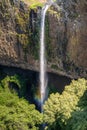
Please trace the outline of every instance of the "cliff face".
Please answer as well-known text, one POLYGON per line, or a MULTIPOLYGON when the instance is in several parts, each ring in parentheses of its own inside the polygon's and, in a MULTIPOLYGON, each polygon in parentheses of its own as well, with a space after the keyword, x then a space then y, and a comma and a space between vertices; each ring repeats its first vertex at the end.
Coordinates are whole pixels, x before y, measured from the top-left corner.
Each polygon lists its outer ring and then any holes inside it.
POLYGON ((87 25, 86 27, 87 19, 87 2, 84 0, 85 1, 79 0, 81 1, 75 0, 77 1, 71 0, 67 1, 63 1, 63 3, 62 3, 58 1, 58 5, 62 6, 64 10, 62 13, 57 10, 57 8, 53 7, 53 9, 50 9, 55 11, 51 12, 53 11, 49 11, 48 18, 49 32, 48 34, 50 38, 50 42, 49 42, 51 50, 50 53, 51 57, 49 58, 48 59, 48 66, 50 66, 51 70, 56 71, 56 72, 60 70, 60 71, 64 72, 73 77, 87 77, 87 52, 87 25))
POLYGON ((87 19, 87 2, 85 1, 80 0, 80 2, 76 1, 78 2, 74 2, 73 7, 74 5, 75 10, 74 8, 74 13, 72 14, 76 15, 74 19, 71 19, 73 20, 69 22, 68 20, 68 40, 69 38, 67 50, 68 53, 71 57, 71 61, 73 61, 77 66, 81 66, 85 68, 87 68, 87 60, 86 62, 87 56, 87 52, 86 54, 87 50, 87 25, 86 27, 87 19))
MULTIPOLYGON (((34 27, 32 20, 33 19, 31 15, 32 10, 23 2, 19 0, 5 0, 1 2, 0 3, 0 64, 8 66, 12 66, 19 67, 26 69, 36 69, 33 67, 37 67, 37 65, 34 66, 35 62, 32 52, 34 51, 32 46, 34 46, 33 42, 32 31, 34 27)), ((37 14, 35 13, 34 13, 35 15, 37 14)), ((35 17, 37 17, 36 15, 35 17)))
MULTIPOLYGON (((55 73, 62 74, 60 75, 65 75, 76 78, 79 77, 86 77, 87 75, 87 44, 87 25, 86 27, 87 19, 87 4, 85 0, 83 1, 80 0, 78 3, 78 0, 74 1, 68 0, 70 1, 63 1, 62 5, 66 13, 59 12, 55 7, 51 7, 46 16, 46 52, 48 67, 48 71, 55 73)), ((2 65, 18 67, 25 69, 35 70, 38 71, 39 69, 39 41, 40 19, 40 8, 32 9, 30 9, 30 6, 23 2, 18 0, 3 0, 3 2, 0 2, 0 64, 2 65)), ((61 5, 61 2, 60 4, 58 0, 58 4, 61 5)))
POLYGON ((26 41, 28 41, 28 23, 29 19, 27 18, 29 18, 28 9, 27 10, 26 5, 22 5, 25 3, 13 1, 8 1, 10 0, 6 1, 5 0, 2 2, 0 2, 0 63, 2 64, 14 66, 19 66, 25 64, 25 60, 24 56, 25 56, 24 50, 26 46, 26 41), (24 62, 23 64, 21 63, 24 62))

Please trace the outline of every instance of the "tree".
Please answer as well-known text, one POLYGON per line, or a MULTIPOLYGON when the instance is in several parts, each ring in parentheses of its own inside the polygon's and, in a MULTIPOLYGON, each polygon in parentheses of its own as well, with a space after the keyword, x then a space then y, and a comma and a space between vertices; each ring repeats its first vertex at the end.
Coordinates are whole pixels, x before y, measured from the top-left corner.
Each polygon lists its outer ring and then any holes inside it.
POLYGON ((11 94, 11 92, 7 85, 5 83, 7 83, 7 79, 8 79, 10 78, 5 78, 5 79, 1 81, 0 88, 0 130, 39 130, 40 123, 41 125, 42 123, 42 116, 39 111, 36 110, 34 105, 29 104, 25 99, 21 98, 19 98, 16 92, 12 92, 11 94), (6 79, 6 82, 5 81, 6 79))
POLYGON ((87 129, 86 125, 87 123, 86 119, 87 121, 87 114, 85 114, 87 109, 86 110, 87 104, 86 97, 87 94, 85 94, 87 90, 87 81, 84 79, 80 79, 76 80, 73 80, 71 84, 65 87, 65 89, 63 93, 61 94, 57 93, 55 94, 51 94, 49 98, 45 103, 44 108, 44 121, 47 122, 48 126, 48 130, 58 130, 59 127, 59 130, 70 130, 72 127, 72 130, 86 130, 83 128, 86 127, 87 129), (79 122, 79 125, 81 122, 81 127, 78 126, 78 122, 79 122), (82 126, 82 121, 81 119, 83 119, 84 118, 83 124, 82 126), (78 120, 78 115, 81 118, 78 120), (86 105, 85 103, 86 101, 86 105), (80 115, 81 113, 81 117, 80 115), (84 127, 82 127, 83 125, 84 127))
POLYGON ((4 87, 4 90, 7 90, 5 91, 9 90, 14 93, 16 92, 16 94, 17 92, 20 97, 24 96, 24 98, 26 94, 24 93, 26 93, 26 89, 25 82, 27 80, 23 80, 20 76, 15 74, 16 75, 11 76, 7 76, 3 79, 2 79, 0 83, 3 89, 4 87), (13 87, 14 84, 16 87, 13 87), (13 84, 13 85, 12 86, 12 84, 13 84))
POLYGON ((72 112, 71 114, 71 118, 69 119, 67 123, 66 130, 87 130, 87 90, 86 90, 83 95, 80 99, 78 103, 78 108, 80 109, 76 109, 78 110, 72 112))

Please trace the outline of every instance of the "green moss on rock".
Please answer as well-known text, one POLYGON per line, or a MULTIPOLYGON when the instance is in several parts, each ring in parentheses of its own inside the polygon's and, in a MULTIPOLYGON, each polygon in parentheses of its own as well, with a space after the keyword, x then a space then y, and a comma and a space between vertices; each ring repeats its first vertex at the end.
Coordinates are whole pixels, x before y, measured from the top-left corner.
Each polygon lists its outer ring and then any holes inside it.
POLYGON ((52 64, 51 67, 53 69, 58 70, 58 66, 56 64, 52 64))

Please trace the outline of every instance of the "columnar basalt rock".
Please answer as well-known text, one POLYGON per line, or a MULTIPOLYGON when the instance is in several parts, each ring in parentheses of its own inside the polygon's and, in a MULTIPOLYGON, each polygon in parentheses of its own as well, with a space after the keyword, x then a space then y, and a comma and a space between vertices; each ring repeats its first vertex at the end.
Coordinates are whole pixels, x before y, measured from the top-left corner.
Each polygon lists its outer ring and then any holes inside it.
POLYGON ((0 3, 0 13, 1 11, 0 18, 1 16, 0 21, 0 60, 1 58, 0 63, 2 64, 10 66, 14 66, 28 69, 28 65, 30 65, 33 60, 34 59, 32 58, 30 58, 29 39, 30 39, 29 32, 29 23, 30 21, 29 16, 30 10, 27 5, 22 2, 18 0, 19 1, 11 1, 11 2, 8 0, 8 2, 5 1, 1 2, 0 3), (33 59, 31 60, 29 59, 33 59))
MULTIPOLYGON (((46 16, 46 20, 45 24, 46 30, 45 42, 46 46, 46 52, 48 67, 48 71, 62 75, 65 75, 72 78, 85 77, 87 77, 87 46, 87 25, 86 27, 87 19, 87 4, 86 0, 79 0, 81 1, 75 0, 67 0, 69 1, 62 0, 62 2, 58 0, 57 2, 65 11, 66 12, 58 11, 54 6, 49 9, 46 16)), ((38 71, 39 71, 39 40, 40 20, 40 11, 41 7, 38 7, 34 9, 30 9, 30 5, 19 0, 7 0, 9 1, 3 0, 5 1, 0 2, 0 64, 2 65, 11 66, 38 71)))
POLYGON ((87 32, 86 26, 87 20, 87 11, 86 7, 87 3, 85 0, 83 1, 80 0, 79 2, 77 1, 70 0, 68 1, 62 1, 58 1, 58 4, 63 8, 63 12, 59 12, 58 11, 58 10, 54 8, 53 11, 49 11, 48 17, 49 25, 49 35, 50 41, 49 43, 52 50, 51 52, 50 50, 51 57, 48 58, 48 68, 56 72, 60 70, 61 72, 65 72, 73 77, 77 77, 81 76, 82 77, 86 77, 87 75, 87 60, 86 62, 87 56, 87 36, 86 38, 87 32), (56 16, 55 9, 57 13, 57 15, 56 16), (51 59, 51 63, 50 61, 51 59), (59 16, 58 14, 59 13, 59 16))

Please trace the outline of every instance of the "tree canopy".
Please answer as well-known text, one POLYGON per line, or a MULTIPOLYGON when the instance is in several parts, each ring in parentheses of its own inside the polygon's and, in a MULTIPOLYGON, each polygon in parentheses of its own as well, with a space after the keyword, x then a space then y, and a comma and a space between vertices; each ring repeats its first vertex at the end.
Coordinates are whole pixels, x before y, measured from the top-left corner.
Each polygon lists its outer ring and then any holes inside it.
POLYGON ((15 88, 10 88, 10 82, 17 84, 17 85, 21 90, 22 85, 20 84, 25 82, 20 82, 20 78, 16 75, 14 76, 8 76, 4 78, 4 79, 0 81, 0 130, 39 130, 42 123, 44 122, 48 125, 45 128, 45 129, 50 130, 87 130, 87 80, 83 79, 73 80, 70 85, 66 86, 64 92, 63 90, 62 94, 56 93, 52 93, 48 99, 45 103, 44 107, 44 111, 43 115, 38 111, 35 109, 35 105, 29 103, 26 99, 22 98, 19 98, 18 94, 15 90, 11 90, 15 88))
POLYGON ((47 101, 45 102, 44 109, 44 120, 48 125, 48 130, 79 130, 86 130, 87 128, 87 113, 86 115, 87 109, 87 81, 84 79, 78 79, 77 81, 73 80, 71 84, 65 87, 65 89, 63 93, 61 94, 57 93, 55 94, 51 94, 47 101))
POLYGON ((34 130, 38 130, 39 128, 39 126, 42 122, 42 116, 39 111, 36 110, 34 105, 29 104, 29 102, 22 98, 19 98, 16 92, 14 91, 9 91, 11 90, 7 87, 9 87, 9 83, 10 81, 14 82, 13 81, 19 85, 20 88, 20 84, 17 83, 19 83, 18 80, 12 77, 7 77, 1 81, 0 84, 0 130, 31 130, 29 129, 34 130))

